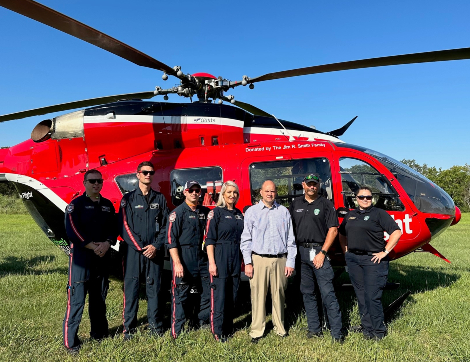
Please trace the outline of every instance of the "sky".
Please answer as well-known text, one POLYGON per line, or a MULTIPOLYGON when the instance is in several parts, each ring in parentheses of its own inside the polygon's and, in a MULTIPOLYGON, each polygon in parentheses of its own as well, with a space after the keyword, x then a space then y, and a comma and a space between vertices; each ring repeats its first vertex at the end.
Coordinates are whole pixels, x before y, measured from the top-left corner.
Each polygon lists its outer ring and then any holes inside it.
MULTIPOLYGON (((470 2, 449 0, 341 1, 213 1, 99 0, 42 0, 41 3, 122 41, 170 66, 181 65, 184 73, 206 72, 232 80, 241 80, 243 75, 254 77, 276 71, 353 60, 456 48, 470 47, 470 2)), ((252 104, 279 118, 329 131, 339 128, 355 116, 359 117, 341 139, 346 142, 370 148, 397 159, 413 159, 420 163, 445 169, 455 165, 470 164, 470 60, 383 67, 327 73, 256 83, 253 91, 243 86, 229 92, 238 100, 252 104)), ((0 7, 0 115, 61 103, 109 95, 153 90, 155 86, 170 88, 177 83, 175 77, 163 82, 160 71, 141 67, 101 49, 6 9, 0 7)), ((0 123, 0 147, 11 146, 29 138, 31 131, 38 122, 67 112, 0 123)), ((183 102, 187 100, 171 94, 169 102, 183 102)), ((164 101, 160 95, 152 100, 164 101)))

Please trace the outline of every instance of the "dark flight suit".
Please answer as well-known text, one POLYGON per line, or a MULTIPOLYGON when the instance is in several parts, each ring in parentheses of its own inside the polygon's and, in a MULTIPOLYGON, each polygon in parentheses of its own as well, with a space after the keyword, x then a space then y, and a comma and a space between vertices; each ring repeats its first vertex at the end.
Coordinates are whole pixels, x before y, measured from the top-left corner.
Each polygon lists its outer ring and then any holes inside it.
POLYGON ((318 305, 315 290, 315 278, 317 282, 323 304, 326 310, 331 330, 332 337, 339 340, 342 336, 342 319, 340 310, 333 284, 334 273, 329 260, 325 255, 323 266, 317 270, 313 263, 313 256, 309 254, 313 248, 316 256, 321 250, 330 227, 338 227, 338 220, 335 209, 332 203, 324 197, 320 196, 314 201, 310 203, 306 200, 304 195, 293 200, 290 206, 289 210, 291 214, 300 257, 300 272, 301 276, 300 289, 302 294, 307 317, 308 330, 315 333, 321 332, 321 326, 318 311, 318 305))
POLYGON ((210 289, 209 284, 208 261, 206 252, 202 250, 202 246, 206 225, 206 219, 210 210, 206 207, 198 205, 195 211, 190 208, 185 201, 169 215, 167 245, 168 249, 178 248, 179 256, 184 269, 184 276, 181 278, 175 276, 173 261, 170 259, 172 270, 172 300, 171 333, 174 339, 179 335, 183 326, 187 319, 192 319, 192 309, 194 305, 199 305, 198 312, 198 320, 199 326, 209 323, 210 311, 210 289))
POLYGON ((120 234, 127 244, 121 244, 124 251, 124 293, 123 332, 126 337, 133 332, 137 325, 137 318, 139 295, 139 290, 141 278, 145 278, 146 284, 146 294, 148 302, 147 314, 150 331, 160 335, 163 331, 163 322, 162 307, 159 308, 159 297, 161 282, 161 275, 163 267, 164 246, 166 233, 166 226, 169 213, 165 196, 151 188, 146 197, 141 190, 138 188, 122 197, 120 211, 120 234), (148 245, 153 245, 157 250, 156 255, 152 260, 143 255, 143 248, 148 245))
POLYGON ((383 307, 381 301, 382 293, 387 281, 389 266, 389 256, 385 257, 378 263, 371 262, 374 253, 385 251, 384 231, 391 234, 400 228, 386 211, 372 207, 365 210, 358 209, 350 211, 341 224, 339 232, 348 238, 348 251, 345 256, 349 274, 357 298, 363 333, 366 337, 382 339, 387 331, 384 321, 383 307))
POLYGON ((240 245, 241 235, 244 227, 243 216, 239 209, 229 210, 226 208, 216 207, 209 213, 208 217, 207 232, 205 242, 206 246, 211 245, 215 245, 214 256, 218 274, 216 277, 210 276, 211 284, 211 330, 217 340, 233 333, 233 314, 235 306, 240 279, 241 268, 240 245))
POLYGON ((64 344, 67 349, 79 348, 80 344, 77 334, 85 303, 86 294, 89 293, 89 314, 91 327, 90 336, 95 339, 100 339, 108 336, 108 324, 106 316, 106 306, 105 301, 109 285, 108 275, 109 257, 109 250, 103 258, 95 254, 93 250, 84 247, 91 242, 102 242, 109 240, 111 244, 115 244, 116 236, 116 229, 115 210, 113 204, 108 199, 101 197, 98 202, 93 202, 85 193, 72 201, 66 208, 65 221, 66 232, 71 245, 71 253, 69 257, 69 276, 67 288, 67 307, 63 324, 64 344))

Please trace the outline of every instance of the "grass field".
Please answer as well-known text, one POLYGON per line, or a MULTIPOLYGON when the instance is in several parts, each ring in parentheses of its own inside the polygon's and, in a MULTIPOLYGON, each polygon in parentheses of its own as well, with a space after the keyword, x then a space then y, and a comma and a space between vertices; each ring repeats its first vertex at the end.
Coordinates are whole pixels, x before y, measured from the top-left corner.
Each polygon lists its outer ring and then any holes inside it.
MULTIPOLYGON (((384 304, 388 303, 408 288, 412 293, 403 306, 389 321, 389 334, 382 342, 364 341, 361 334, 351 333, 343 345, 333 344, 326 331, 324 339, 305 340, 306 320, 302 310, 301 296, 291 286, 288 292, 288 310, 289 337, 282 339, 276 336, 268 325, 268 335, 256 345, 251 345, 248 330, 250 321, 248 289, 246 283, 241 291, 237 322, 239 329, 228 343, 222 344, 215 343, 209 330, 186 332, 174 343, 167 332, 163 338, 154 338, 147 334, 145 323, 146 301, 141 299, 139 314, 142 325, 136 339, 124 343, 121 336, 122 296, 122 282, 112 279, 107 302, 111 336, 100 343, 88 341, 89 321, 85 311, 79 333, 84 345, 78 356, 70 357, 62 347, 62 322, 66 306, 67 257, 46 238, 28 215, 0 215, 0 360, 11 361, 101 360, 116 361, 147 361, 151 360, 196 361, 204 360, 218 361, 361 361, 470 361, 470 214, 464 214, 460 224, 450 228, 432 244, 453 263, 449 264, 427 253, 415 253, 392 263, 389 280, 402 283, 400 291, 385 291, 384 304)), ((345 324, 356 324, 359 320, 352 290, 340 290, 338 294, 345 324)), ((347 274, 341 276, 341 281, 347 282, 347 274)), ((168 326, 169 306, 165 322, 168 326)))

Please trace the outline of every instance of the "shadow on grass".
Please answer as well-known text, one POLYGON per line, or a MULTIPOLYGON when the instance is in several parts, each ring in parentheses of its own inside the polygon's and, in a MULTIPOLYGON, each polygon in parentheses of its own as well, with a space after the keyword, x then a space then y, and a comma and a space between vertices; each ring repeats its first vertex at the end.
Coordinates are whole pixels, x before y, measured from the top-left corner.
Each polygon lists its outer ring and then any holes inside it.
POLYGON ((56 257, 53 255, 45 255, 43 256, 39 256, 29 259, 19 257, 11 256, 5 257, 0 263, 0 278, 9 275, 13 274, 20 275, 29 274, 38 275, 56 273, 67 273, 67 267, 61 267, 53 269, 41 270, 34 269, 38 266, 42 264, 48 264, 55 261, 56 257))

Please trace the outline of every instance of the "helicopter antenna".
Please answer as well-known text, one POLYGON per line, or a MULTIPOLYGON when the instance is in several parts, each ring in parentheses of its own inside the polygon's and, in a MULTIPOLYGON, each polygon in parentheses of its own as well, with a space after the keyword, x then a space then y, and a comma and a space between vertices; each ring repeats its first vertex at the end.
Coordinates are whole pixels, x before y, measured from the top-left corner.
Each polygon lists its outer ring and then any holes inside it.
POLYGON ((281 126, 289 136, 289 141, 291 142, 295 140, 295 136, 294 138, 290 133, 278 119, 272 114, 271 115, 281 126))

